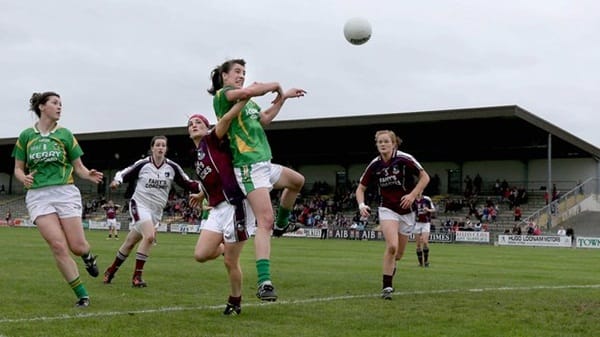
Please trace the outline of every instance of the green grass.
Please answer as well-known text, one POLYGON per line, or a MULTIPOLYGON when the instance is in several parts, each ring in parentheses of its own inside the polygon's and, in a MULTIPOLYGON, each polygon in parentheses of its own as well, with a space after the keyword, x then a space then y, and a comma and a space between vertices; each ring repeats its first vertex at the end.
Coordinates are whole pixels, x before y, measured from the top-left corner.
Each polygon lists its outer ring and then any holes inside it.
MULTIPOLYGON (((600 283, 598 265, 600 251, 591 249, 563 249, 460 244, 435 244, 431 246, 431 268, 418 268, 413 244, 409 244, 394 281, 396 292, 392 301, 383 301, 378 297, 381 286, 381 261, 384 245, 382 241, 355 241, 285 238, 273 240, 272 274, 280 297, 276 303, 262 303, 254 297, 256 277, 253 254, 253 242, 247 242, 242 258, 245 279, 242 315, 235 317, 221 315, 229 290, 222 258, 201 265, 193 260, 193 251, 197 236, 160 233, 143 274, 150 287, 142 289, 131 289, 130 280, 134 262, 132 258, 126 261, 111 285, 103 285, 101 279, 90 278, 77 258, 83 278, 92 298, 92 305, 85 310, 73 308, 75 297, 58 272, 48 247, 36 229, 0 227, 0 337, 45 336, 413 336, 591 336, 600 331, 600 283)), ((98 258, 101 273, 110 264, 121 241, 105 240, 106 232, 88 230, 87 235, 98 258)))

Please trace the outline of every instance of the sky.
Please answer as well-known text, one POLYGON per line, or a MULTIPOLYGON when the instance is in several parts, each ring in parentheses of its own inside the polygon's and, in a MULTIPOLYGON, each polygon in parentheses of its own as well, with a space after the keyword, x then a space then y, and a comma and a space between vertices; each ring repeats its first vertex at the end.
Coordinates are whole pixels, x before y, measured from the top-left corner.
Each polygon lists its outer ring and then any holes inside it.
MULTIPOLYGON (((20 132, 38 119, 28 108, 32 92, 55 91, 61 95, 63 107, 60 123, 76 133, 185 126, 189 115, 202 112, 212 123, 216 122, 208 89, 211 69, 230 58, 246 59, 246 83, 278 81, 284 89, 295 87, 307 90, 306 97, 287 101, 276 120, 292 120, 329 117, 412 112, 505 105, 517 105, 597 147, 600 141, 600 2, 592 0, 467 1, 339 0, 305 1, 275 0, 201 0, 18 0, 0 0, 0 138, 17 137, 20 132), (350 45, 343 36, 344 22, 359 16, 372 24, 372 38, 361 46, 350 45)), ((267 107, 273 95, 256 98, 260 106, 267 107)))

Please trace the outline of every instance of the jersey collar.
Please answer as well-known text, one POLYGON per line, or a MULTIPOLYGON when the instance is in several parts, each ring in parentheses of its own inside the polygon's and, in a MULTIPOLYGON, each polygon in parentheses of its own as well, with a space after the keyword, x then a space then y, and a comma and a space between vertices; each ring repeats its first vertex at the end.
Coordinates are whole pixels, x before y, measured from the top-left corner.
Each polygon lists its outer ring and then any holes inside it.
MULTIPOLYGON (((35 133, 37 133, 43 135, 39 129, 38 128, 38 123, 40 122, 36 122, 33 127, 35 133)), ((55 123, 55 125, 50 131, 48 134, 51 134, 55 132, 59 127, 58 123, 55 123)))

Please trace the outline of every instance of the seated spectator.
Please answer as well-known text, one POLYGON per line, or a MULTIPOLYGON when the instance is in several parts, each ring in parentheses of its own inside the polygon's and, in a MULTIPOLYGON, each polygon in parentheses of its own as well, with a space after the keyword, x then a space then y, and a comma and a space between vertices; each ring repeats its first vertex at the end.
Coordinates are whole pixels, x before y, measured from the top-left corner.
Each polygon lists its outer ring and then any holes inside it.
POLYGON ((529 223, 528 227, 527 228, 527 235, 532 235, 534 234, 534 230, 535 226, 533 223, 529 223))
POLYGON ((458 221, 454 221, 452 228, 453 233, 454 232, 458 232, 459 228, 459 226, 458 221))
POLYGON ((492 205, 489 208, 489 216, 488 216, 490 221, 495 222, 497 217, 497 211, 498 213, 496 206, 492 205))
POLYGON ((562 226, 560 226, 557 232, 557 235, 562 236, 566 236, 566 231, 564 227, 562 226))
POLYGON ((470 199, 468 203, 469 211, 468 215, 470 216, 474 216, 478 219, 482 218, 481 217, 477 208, 476 201, 476 199, 470 199))
POLYGON ((315 224, 315 220, 313 214, 314 213, 308 213, 306 217, 306 226, 309 227, 313 227, 315 224))
POLYGON ((489 207, 485 207, 482 209, 482 213, 481 220, 484 221, 490 221, 491 219, 489 211, 490 208, 489 207))
POLYGON ((474 231, 473 224, 470 219, 471 218, 467 216, 466 218, 465 216, 465 221, 460 223, 459 226, 459 230, 462 231, 474 231))
POLYGON ((443 230, 447 232, 448 232, 452 231, 453 221, 450 219, 443 223, 443 230))
POLYGON ((516 235, 520 235, 522 234, 522 230, 521 227, 517 224, 515 224, 512 229, 512 234, 516 235))

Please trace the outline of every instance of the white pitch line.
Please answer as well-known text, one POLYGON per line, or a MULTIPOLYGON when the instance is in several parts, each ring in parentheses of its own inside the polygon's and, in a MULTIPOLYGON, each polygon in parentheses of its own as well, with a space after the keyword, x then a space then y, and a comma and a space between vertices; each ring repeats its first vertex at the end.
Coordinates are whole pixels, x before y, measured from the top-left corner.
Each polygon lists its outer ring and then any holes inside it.
MULTIPOLYGON (((133 310, 86 313, 80 313, 71 315, 67 314, 55 316, 46 316, 26 318, 18 318, 14 319, 8 318, 4 318, 0 319, 0 324, 9 323, 20 323, 42 321, 53 321, 95 317, 118 316, 126 314, 134 315, 136 314, 159 313, 197 310, 201 311, 222 309, 223 304, 216 305, 193 307, 165 307, 154 309, 133 310)), ((594 284, 592 285, 568 285, 546 286, 510 287, 486 288, 460 289, 450 289, 419 291, 407 291, 395 292, 393 296, 404 296, 425 295, 464 292, 482 292, 505 291, 522 291, 552 289, 583 289, 600 288, 600 284, 594 284)), ((306 304, 308 303, 325 302, 373 297, 377 297, 381 294, 369 294, 367 295, 352 295, 318 298, 294 300, 285 300, 274 302, 248 303, 244 303, 242 307, 254 307, 272 305, 306 304)))

